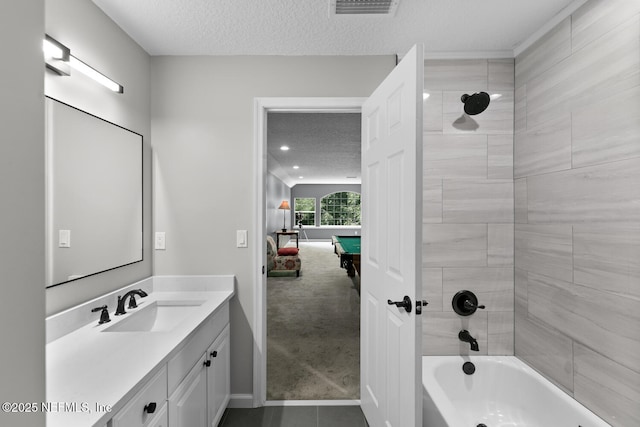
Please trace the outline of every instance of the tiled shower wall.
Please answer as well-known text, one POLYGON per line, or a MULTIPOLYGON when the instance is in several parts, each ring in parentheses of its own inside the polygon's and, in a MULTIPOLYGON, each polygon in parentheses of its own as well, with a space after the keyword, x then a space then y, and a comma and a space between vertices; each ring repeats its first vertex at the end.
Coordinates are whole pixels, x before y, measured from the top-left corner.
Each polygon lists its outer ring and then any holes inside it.
POLYGON ((639 426, 640 419, 640 0, 591 0, 515 59, 515 106, 515 353, 613 426, 639 426))
POLYGON ((423 355, 448 355, 469 354, 470 345, 459 341, 458 332, 465 328, 479 341, 479 354, 513 355, 514 299, 514 263, 513 134, 514 112, 514 60, 501 60, 426 60, 425 67, 423 198, 423 296, 429 303, 423 314, 423 355), (487 308, 467 317, 461 317, 453 311, 451 302, 455 293, 464 289, 473 291, 487 308), (491 93, 492 99, 487 111, 475 116, 464 116, 461 96, 482 91, 491 93))

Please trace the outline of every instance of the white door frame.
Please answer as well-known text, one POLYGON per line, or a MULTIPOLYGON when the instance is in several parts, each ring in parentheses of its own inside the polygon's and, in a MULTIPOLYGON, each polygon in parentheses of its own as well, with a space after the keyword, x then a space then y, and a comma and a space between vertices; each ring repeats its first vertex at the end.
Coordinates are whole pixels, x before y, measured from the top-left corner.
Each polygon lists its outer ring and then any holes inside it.
POLYGON ((352 112, 359 112, 366 98, 341 97, 323 98, 254 98, 254 156, 256 176, 255 187, 256 212, 254 229, 256 234, 254 249, 254 259, 255 273, 254 277, 253 332, 254 341, 253 364, 253 407, 265 406, 266 398, 266 365, 267 361, 266 348, 267 341, 266 330, 266 270, 263 274, 263 269, 266 264, 266 233, 265 226, 266 216, 265 185, 267 153, 267 112, 325 112, 329 113, 352 112))

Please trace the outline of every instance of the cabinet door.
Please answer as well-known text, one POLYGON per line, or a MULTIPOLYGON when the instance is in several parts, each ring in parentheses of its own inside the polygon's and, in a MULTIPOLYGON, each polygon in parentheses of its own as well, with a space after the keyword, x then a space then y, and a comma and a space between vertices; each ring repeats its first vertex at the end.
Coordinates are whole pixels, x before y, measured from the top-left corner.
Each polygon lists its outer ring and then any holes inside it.
POLYGON ((131 399, 129 403, 112 418, 109 427, 147 427, 150 421, 156 417, 157 409, 152 412, 148 411, 148 405, 153 404, 154 408, 166 408, 165 404, 167 395, 166 383, 167 381, 167 372, 166 367, 162 367, 162 369, 131 399))
POLYGON ((194 367, 178 387, 169 399, 169 426, 174 427, 205 427, 207 424, 207 404, 206 397, 207 389, 206 385, 207 377, 207 369, 205 366, 205 354, 198 361, 194 367))
POLYGON ((168 414, 167 409, 168 405, 166 404, 165 404, 160 411, 158 411, 157 415, 151 420, 147 427, 168 427, 168 414))
POLYGON ((207 371, 208 421, 210 427, 216 427, 222 416, 230 398, 230 353, 229 326, 227 326, 210 347, 207 355, 211 363, 207 371))

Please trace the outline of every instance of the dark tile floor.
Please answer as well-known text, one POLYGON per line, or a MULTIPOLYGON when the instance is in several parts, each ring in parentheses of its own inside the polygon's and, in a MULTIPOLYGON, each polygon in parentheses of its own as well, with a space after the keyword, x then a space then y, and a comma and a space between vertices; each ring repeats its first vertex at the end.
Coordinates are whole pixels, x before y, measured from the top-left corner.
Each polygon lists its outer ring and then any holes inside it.
POLYGON ((227 408, 218 427, 367 427, 368 425, 359 406, 269 406, 258 408, 247 409, 227 408))

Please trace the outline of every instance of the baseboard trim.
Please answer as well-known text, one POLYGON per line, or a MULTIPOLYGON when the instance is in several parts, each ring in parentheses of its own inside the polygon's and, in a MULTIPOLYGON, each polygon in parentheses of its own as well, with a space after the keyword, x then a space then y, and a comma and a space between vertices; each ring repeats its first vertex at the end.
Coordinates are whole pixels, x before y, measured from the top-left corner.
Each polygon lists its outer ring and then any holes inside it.
POLYGON ((282 400, 278 401, 274 400, 275 401, 266 401, 264 406, 360 406, 361 402, 360 400, 282 400))
POLYGON ((231 394, 229 402, 227 408, 253 408, 253 394, 231 394))

